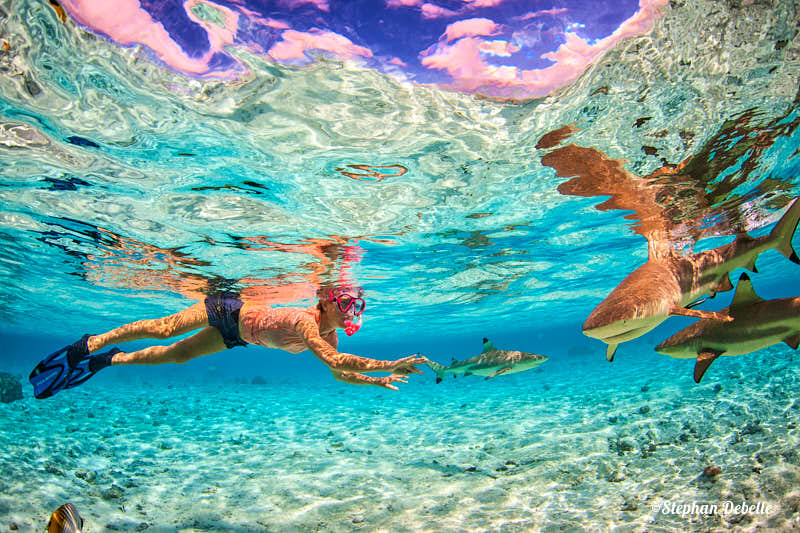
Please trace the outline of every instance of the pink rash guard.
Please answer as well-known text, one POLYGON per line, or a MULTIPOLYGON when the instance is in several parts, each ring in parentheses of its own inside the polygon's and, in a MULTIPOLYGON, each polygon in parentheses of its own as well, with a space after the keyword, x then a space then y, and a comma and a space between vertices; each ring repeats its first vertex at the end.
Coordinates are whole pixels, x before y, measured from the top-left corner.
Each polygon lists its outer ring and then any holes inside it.
MULTIPOLYGON (((306 308, 287 307, 283 308, 273 308, 261 305, 250 305, 245 303, 241 309, 239 320, 239 330, 241 338, 248 343, 282 350, 292 353, 299 353, 309 348, 306 344, 298 329, 300 323, 310 320, 319 326, 319 310, 314 306, 306 308)), ((321 337, 335 349, 338 344, 337 332, 333 331, 321 337)))

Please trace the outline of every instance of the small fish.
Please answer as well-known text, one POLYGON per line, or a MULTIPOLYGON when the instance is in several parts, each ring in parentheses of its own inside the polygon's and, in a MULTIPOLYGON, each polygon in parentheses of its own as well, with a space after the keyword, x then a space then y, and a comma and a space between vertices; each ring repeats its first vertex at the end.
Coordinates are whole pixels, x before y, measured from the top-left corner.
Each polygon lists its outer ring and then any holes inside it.
POLYGON ((458 361, 454 359, 450 366, 446 367, 430 360, 426 363, 437 375, 436 382, 440 383, 446 374, 451 373, 455 376, 461 373, 465 375, 481 375, 489 379, 499 375, 520 372, 534 368, 547 360, 547 356, 513 350, 499 350, 485 337, 483 343, 484 349, 480 354, 463 361, 458 361))
POLYGON ((774 344, 784 342, 795 350, 800 343, 800 297, 763 300, 755 292, 748 274, 742 273, 731 305, 722 311, 734 318, 733 322, 723 322, 706 319, 700 320, 671 336, 655 348, 657 352, 677 358, 697 358, 694 373, 694 379, 698 384, 711 363, 722 355, 730 356, 747 354, 774 344))
POLYGON ((48 523, 47 530, 48 533, 82 533, 84 521, 73 504, 68 503, 59 507, 52 515, 48 523))

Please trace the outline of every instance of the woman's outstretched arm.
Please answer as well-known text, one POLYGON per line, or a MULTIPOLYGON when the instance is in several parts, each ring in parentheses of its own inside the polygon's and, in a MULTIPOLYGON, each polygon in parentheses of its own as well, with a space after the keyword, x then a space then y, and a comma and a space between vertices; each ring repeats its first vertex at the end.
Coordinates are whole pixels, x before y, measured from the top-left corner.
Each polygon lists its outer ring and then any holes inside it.
POLYGON ((318 326, 312 320, 300 322, 297 327, 309 350, 330 368, 336 378, 345 382, 357 384, 371 384, 397 390, 391 383, 396 382, 405 382, 402 376, 413 373, 423 373, 414 366, 426 362, 425 357, 411 356, 392 361, 371 359, 337 351, 333 346, 327 342, 319 335, 318 326), (392 372, 398 375, 377 378, 366 376, 358 372, 373 372, 376 371, 392 372))

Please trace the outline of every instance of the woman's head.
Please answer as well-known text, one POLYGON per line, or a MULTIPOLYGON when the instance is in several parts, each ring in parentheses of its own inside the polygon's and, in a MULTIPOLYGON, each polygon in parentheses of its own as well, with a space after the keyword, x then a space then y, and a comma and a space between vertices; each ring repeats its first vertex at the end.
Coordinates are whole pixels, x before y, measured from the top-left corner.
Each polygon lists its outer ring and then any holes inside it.
POLYGON ((321 309, 330 314, 337 326, 344 329, 348 336, 354 334, 362 325, 362 316, 366 306, 363 296, 363 288, 351 285, 323 285, 318 291, 319 304, 321 309))

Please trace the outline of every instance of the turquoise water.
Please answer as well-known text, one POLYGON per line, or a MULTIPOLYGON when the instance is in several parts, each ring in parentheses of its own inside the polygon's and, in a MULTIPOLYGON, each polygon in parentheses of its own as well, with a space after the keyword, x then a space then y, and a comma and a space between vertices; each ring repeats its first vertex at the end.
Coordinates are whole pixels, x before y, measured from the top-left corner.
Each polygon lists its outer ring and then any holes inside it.
MULTIPOLYGON (((0 406, 0 528, 40 531, 59 504, 73 502, 86 520, 86 531, 631 531, 800 529, 798 360, 787 343, 715 362, 699 386, 692 381, 693 360, 668 358, 652 348, 694 320, 676 316, 619 349, 614 363, 605 362, 605 344, 582 335, 581 326, 591 311, 631 272, 647 260, 652 230, 682 253, 721 246, 741 232, 765 236, 800 189, 797 2, 670 4, 651 32, 622 41, 569 85, 541 99, 501 101, 409 82, 327 55, 305 67, 282 66, 240 50, 251 76, 235 81, 191 78, 155 62, 140 48, 119 46, 59 17, 48 4, 0 2, 0 307, 0 369, 22 379, 24 399, 0 406), (433 372, 411 377, 398 392, 340 384, 308 351, 297 355, 251 346, 200 358, 185 365, 107 369, 84 385, 47 400, 35 400, 26 375, 43 356, 89 332, 99 333, 125 323, 177 312, 217 289, 259 292, 276 305, 308 305, 317 284, 342 279, 363 284, 367 301, 364 326, 353 338, 340 337, 342 351, 390 360, 418 352, 442 363, 477 355, 486 336, 499 348, 544 353, 550 360, 535 370, 485 381, 475 376, 435 382, 433 372), (581 195, 565 190, 571 178, 546 158, 570 143, 596 151, 580 160, 593 170, 581 195), (657 200, 600 185, 610 160, 657 200), (555 146, 538 144, 545 135, 571 124, 576 131, 555 146), (765 512, 725 512, 725 502, 767 505, 765 512), (681 513, 674 505, 717 505, 722 511, 681 513), (702 475, 708 465, 722 468, 716 478, 702 475)), ((800 268, 772 249, 760 255, 752 282, 762 299, 800 296, 800 268)), ((731 290, 697 307, 719 311, 731 302, 731 290)))

